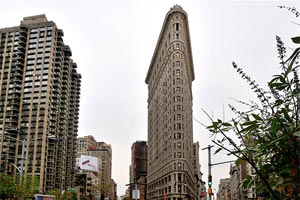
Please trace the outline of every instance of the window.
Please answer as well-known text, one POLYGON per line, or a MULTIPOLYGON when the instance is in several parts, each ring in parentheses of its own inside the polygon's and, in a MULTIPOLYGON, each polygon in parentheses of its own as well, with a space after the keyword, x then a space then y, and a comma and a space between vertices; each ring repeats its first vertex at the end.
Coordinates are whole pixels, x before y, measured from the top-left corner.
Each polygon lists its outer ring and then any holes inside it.
POLYGON ((177 144, 177 148, 180 149, 181 149, 181 142, 178 142, 177 144))
POLYGON ((177 133, 177 139, 181 139, 182 138, 182 134, 181 133, 177 133))
POLYGON ((174 107, 174 111, 181 111, 181 105, 175 105, 174 107))
POLYGON ((177 120, 181 120, 182 119, 182 115, 181 114, 177 114, 176 117, 177 120))
POLYGON ((182 124, 178 123, 176 124, 174 124, 174 130, 181 130, 182 128, 182 124))
POLYGON ((181 158, 181 152, 177 152, 177 158, 181 158))
POLYGON ((175 26, 175 30, 178 31, 179 31, 179 23, 176 23, 175 26))

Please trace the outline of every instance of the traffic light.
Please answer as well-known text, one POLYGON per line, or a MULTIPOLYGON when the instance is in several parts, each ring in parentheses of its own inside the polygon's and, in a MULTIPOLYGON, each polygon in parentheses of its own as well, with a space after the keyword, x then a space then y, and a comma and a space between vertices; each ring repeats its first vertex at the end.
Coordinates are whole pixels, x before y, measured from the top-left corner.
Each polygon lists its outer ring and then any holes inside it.
POLYGON ((9 172, 13 172, 13 171, 12 167, 14 166, 10 165, 9 166, 9 172))
POLYGON ((203 190, 201 193, 201 198, 204 198, 205 196, 205 192, 203 190))
POLYGON ((208 178, 208 186, 211 187, 212 185, 212 175, 209 175, 208 178))
POLYGON ((212 195, 212 188, 209 187, 208 190, 208 194, 211 195, 212 195))

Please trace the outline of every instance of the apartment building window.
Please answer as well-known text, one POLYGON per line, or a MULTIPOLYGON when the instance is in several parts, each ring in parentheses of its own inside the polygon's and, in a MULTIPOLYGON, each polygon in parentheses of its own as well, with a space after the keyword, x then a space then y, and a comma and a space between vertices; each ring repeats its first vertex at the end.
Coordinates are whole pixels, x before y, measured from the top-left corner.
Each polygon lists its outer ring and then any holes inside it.
POLYGON ((36 50, 34 49, 32 49, 28 51, 28 54, 34 54, 36 50))
POLYGON ((34 33, 38 32, 38 29, 36 28, 33 29, 32 30, 31 28, 30 33, 34 33))
POLYGON ((31 34, 30 37, 30 39, 38 37, 37 36, 36 32, 35 34, 31 34))
POLYGON ((29 40, 30 44, 32 44, 36 43, 36 39, 31 39, 29 40))
POLYGON ((36 44, 30 44, 29 47, 30 49, 35 48, 36 48, 36 44))
POLYGON ((39 43, 38 46, 40 49, 37 51, 42 52, 43 51, 42 47, 44 46, 44 43, 39 43))

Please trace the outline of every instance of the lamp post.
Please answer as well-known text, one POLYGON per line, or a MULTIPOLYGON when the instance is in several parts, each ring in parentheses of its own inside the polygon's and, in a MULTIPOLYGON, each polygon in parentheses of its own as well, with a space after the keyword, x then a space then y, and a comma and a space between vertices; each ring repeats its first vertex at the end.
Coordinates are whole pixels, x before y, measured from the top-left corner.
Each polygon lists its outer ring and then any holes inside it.
MULTIPOLYGON (((20 165, 19 169, 17 166, 13 165, 19 172, 20 174, 20 183, 22 180, 24 171, 23 166, 24 168, 25 152, 25 144, 27 141, 31 141, 35 140, 35 139, 27 140, 25 139, 21 140, 8 136, 4 134, 3 137, 6 137, 12 140, 18 141, 22 143, 22 146, 21 157, 17 157, 21 159, 20 165)), ((56 140, 56 136, 52 135, 51 136, 47 136, 46 140, 47 139, 51 139, 56 140)), ((38 139, 37 137, 36 140, 41 139, 44 137, 39 137, 38 139)))

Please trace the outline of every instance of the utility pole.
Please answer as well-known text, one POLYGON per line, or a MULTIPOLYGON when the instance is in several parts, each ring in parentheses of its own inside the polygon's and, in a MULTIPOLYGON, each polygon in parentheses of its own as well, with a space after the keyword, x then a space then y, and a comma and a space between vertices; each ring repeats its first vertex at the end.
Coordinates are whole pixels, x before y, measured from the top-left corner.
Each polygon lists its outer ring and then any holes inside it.
POLYGON ((208 145, 208 146, 202 149, 203 150, 209 149, 208 150, 208 192, 209 196, 208 196, 209 198, 207 199, 212 200, 212 197, 210 196, 214 195, 212 191, 212 179, 211 170, 211 166, 216 165, 224 164, 226 163, 235 162, 235 160, 221 162, 212 164, 211 161, 211 148, 214 146, 208 145))
POLYGON ((133 195, 135 200, 139 199, 138 198, 138 193, 139 195, 138 188, 138 184, 140 184, 142 183, 138 183, 137 178, 136 180, 135 178, 134 183, 130 183, 125 185, 126 186, 130 186, 134 185, 134 189, 135 188, 133 193, 132 191, 132 195, 133 195))
POLYGON ((208 149, 208 193, 209 197, 208 195, 209 198, 207 199, 212 200, 211 196, 212 194, 212 181, 211 168, 212 164, 211 163, 211 148, 214 146, 208 145, 208 147, 201 149, 204 150, 208 149))
POLYGON ((135 200, 137 200, 137 179, 135 179, 135 200))
POLYGON ((25 139, 23 139, 22 142, 22 153, 20 158, 21 158, 20 174, 20 184, 22 181, 23 173, 23 169, 25 157, 24 158, 25 150, 25 139))

